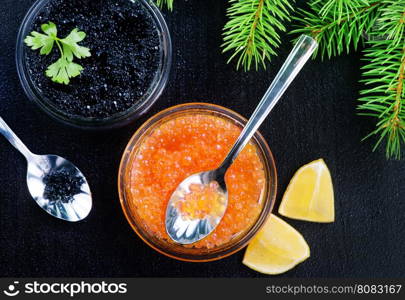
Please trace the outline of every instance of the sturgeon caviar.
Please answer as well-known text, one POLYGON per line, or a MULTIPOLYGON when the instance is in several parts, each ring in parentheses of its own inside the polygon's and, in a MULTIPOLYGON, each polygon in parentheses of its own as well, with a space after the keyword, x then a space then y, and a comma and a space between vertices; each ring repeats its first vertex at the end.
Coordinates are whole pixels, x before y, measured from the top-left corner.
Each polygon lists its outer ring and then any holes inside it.
MULTIPOLYGON (((182 115, 163 122, 155 127, 149 135, 144 138, 139 146, 132 151, 126 188, 129 196, 129 206, 141 219, 145 229, 151 234, 170 243, 174 243, 167 234, 165 228, 165 213, 170 196, 183 179, 195 173, 217 168, 224 158, 241 132, 241 128, 229 120, 219 117, 202 113, 191 113, 187 115, 182 115)), ((226 174, 225 178, 228 189, 228 206, 224 216, 220 223, 209 236, 189 246, 199 248, 211 248, 222 245, 250 228, 255 222, 260 213, 262 207, 261 196, 265 183, 264 167, 258 153, 258 149, 253 143, 249 143, 239 155, 226 174)))
POLYGON ((150 87, 158 71, 160 59, 160 43, 159 34, 156 23, 150 12, 139 1, 121 0, 49 0, 34 19, 31 30, 42 32, 41 25, 50 21, 54 22, 58 29, 58 36, 66 37, 72 29, 77 28, 86 33, 86 38, 79 44, 90 49, 91 57, 80 60, 83 70, 79 76, 72 79, 68 86, 52 82, 45 74, 46 68, 58 59, 60 54, 57 50, 48 55, 38 55, 38 52, 26 48, 25 59, 30 78, 36 89, 61 112, 69 117, 79 117, 89 119, 103 119, 124 112, 141 102, 150 87))
POLYGON ((73 200, 73 197, 81 192, 81 187, 85 180, 80 176, 71 173, 71 172, 64 170, 58 170, 50 173, 45 176, 43 180, 45 187, 44 193, 43 197, 51 202, 62 201, 60 202, 66 203, 73 200))

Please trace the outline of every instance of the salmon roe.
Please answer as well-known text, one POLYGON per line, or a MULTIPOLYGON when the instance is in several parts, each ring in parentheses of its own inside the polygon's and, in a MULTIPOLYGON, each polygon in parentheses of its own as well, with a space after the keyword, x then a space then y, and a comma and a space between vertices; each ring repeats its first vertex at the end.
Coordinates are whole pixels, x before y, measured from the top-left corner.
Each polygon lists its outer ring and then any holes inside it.
MULTIPOLYGON (((174 244, 165 229, 165 218, 166 208, 171 195, 182 180, 195 173, 217 168, 225 157, 241 132, 241 128, 230 120, 217 116, 201 113, 191 113, 187 115, 176 116, 172 119, 163 121, 154 128, 131 153, 131 158, 126 180, 126 186, 130 209, 139 216, 146 231, 158 238, 174 244)), ((228 190, 228 207, 222 220, 213 232, 205 238, 191 245, 184 247, 211 248, 222 245, 250 228, 256 221, 261 211, 263 203, 261 198, 265 183, 265 173, 263 164, 259 156, 257 146, 250 141, 239 155, 226 174, 225 179, 228 190)))
POLYGON ((173 204, 178 210, 182 215, 183 218, 196 219, 204 219, 208 215, 215 217, 222 217, 225 211, 226 197, 218 192, 218 188, 219 186, 217 182, 213 181, 207 185, 197 184, 191 184, 189 187, 190 191, 181 198, 176 199, 173 204))

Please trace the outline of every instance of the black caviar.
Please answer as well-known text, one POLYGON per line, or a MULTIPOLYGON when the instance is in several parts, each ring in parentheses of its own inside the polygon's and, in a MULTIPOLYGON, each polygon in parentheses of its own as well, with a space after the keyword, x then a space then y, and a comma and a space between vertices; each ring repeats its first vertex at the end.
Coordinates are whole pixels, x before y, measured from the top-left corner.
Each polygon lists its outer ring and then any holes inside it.
POLYGON ((53 171, 46 175, 43 180, 45 186, 46 184, 43 197, 51 202, 62 201, 60 202, 66 203, 74 199, 72 198, 81 192, 81 187, 84 182, 83 178, 72 172, 63 169, 61 170, 53 171))
POLYGON ((72 78, 68 86, 52 82, 45 74, 47 67, 59 58, 59 52, 55 48, 51 54, 46 56, 25 46, 25 53, 26 63, 31 79, 38 90, 60 110, 69 116, 81 117, 93 119, 102 119, 126 110, 135 105, 148 90, 157 73, 160 60, 160 43, 159 34, 154 20, 150 14, 139 1, 123 0, 51 0, 41 10, 33 22, 32 30, 42 32, 40 26, 50 21, 56 24, 59 37, 65 37, 75 28, 85 32, 88 36, 79 44, 90 49, 92 56, 75 61, 85 67, 79 77, 72 78))

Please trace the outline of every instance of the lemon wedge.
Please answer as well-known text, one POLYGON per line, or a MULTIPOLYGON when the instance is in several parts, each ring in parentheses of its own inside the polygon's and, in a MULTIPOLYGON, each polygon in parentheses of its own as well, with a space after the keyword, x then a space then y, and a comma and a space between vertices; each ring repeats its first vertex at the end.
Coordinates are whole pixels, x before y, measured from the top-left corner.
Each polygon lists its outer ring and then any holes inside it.
POLYGON ((323 159, 318 159, 300 168, 295 174, 290 182, 284 195, 278 211, 281 215, 291 218, 315 222, 333 222, 335 218, 333 186, 329 170, 323 159))
POLYGON ((291 226, 275 215, 271 214, 264 226, 252 240, 248 246, 243 259, 243 264, 256 271, 266 274, 271 274, 273 275, 283 273, 291 269, 298 264, 306 259, 310 256, 310 250, 302 235, 291 226))

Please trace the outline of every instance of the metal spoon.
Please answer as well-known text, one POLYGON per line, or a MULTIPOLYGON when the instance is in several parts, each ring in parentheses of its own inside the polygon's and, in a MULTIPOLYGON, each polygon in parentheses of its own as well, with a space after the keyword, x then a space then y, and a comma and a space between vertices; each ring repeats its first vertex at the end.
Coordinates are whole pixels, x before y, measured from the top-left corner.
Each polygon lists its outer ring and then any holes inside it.
POLYGON ((226 210, 228 202, 228 193, 225 181, 225 173, 232 164, 240 152, 249 141, 259 127, 278 101, 293 80, 317 47, 317 43, 313 38, 303 35, 299 39, 265 94, 232 148, 218 169, 197 173, 190 176, 180 183, 172 195, 167 206, 165 224, 168 235, 176 242, 183 244, 190 244, 202 239, 212 232, 220 222, 226 210), (190 193, 190 185, 194 184, 202 186, 206 186, 213 182, 215 183, 218 199, 217 207, 221 208, 213 212, 209 212, 204 216, 194 217, 180 211, 178 203, 184 200, 185 195, 190 193))
POLYGON ((87 217, 92 207, 92 199, 90 189, 86 179, 77 167, 67 160, 59 156, 53 155, 37 155, 30 152, 30 151, 8 126, 0 116, 0 133, 18 150, 24 155, 28 162, 27 179, 27 183, 30 193, 39 206, 51 215, 62 220, 73 222, 79 221, 87 217), (70 176, 81 179, 80 192, 67 201, 58 200, 53 202, 44 195, 46 185, 44 179, 47 175, 54 174, 61 171, 70 176))

